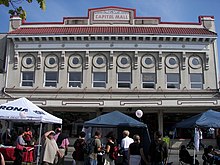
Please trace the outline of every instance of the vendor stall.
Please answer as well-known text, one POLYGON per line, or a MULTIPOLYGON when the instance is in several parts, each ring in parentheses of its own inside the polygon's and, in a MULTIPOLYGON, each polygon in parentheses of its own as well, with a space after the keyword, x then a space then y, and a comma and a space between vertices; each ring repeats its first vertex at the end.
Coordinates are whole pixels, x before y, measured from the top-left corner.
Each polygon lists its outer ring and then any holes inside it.
MULTIPOLYGON (((0 120, 4 120, 20 122, 30 122, 39 123, 40 127, 40 130, 39 135, 40 135, 39 139, 39 143, 41 142, 42 126, 43 123, 53 123, 62 124, 62 119, 56 117, 50 114, 37 106, 27 99, 25 98, 22 98, 3 104, 0 105, 0 120)), ((6 154, 5 155, 4 154, 4 151, 10 151, 13 149, 10 147, 3 147, 5 148, 0 148, 3 152, 4 157, 10 156, 6 154)), ((40 152, 40 143, 37 148, 38 148, 37 160, 37 164, 39 164, 40 152)), ((26 155, 29 154, 27 157, 30 158, 30 154, 35 151, 31 151, 31 152, 28 150, 26 155)), ((23 158, 24 160, 26 159, 24 158, 23 158)), ((34 161, 33 160, 33 159, 30 160, 34 161)), ((13 152, 8 152, 11 153, 13 152)))

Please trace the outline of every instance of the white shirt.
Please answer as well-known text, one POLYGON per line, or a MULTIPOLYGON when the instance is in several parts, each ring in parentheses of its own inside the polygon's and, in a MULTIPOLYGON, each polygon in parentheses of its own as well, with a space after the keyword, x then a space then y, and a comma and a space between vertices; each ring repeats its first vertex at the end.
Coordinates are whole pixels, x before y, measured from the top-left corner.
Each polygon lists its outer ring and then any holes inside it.
POLYGON ((128 149, 130 144, 134 142, 135 141, 131 138, 127 136, 128 137, 123 138, 121 142, 121 148, 123 148, 126 152, 128 149))

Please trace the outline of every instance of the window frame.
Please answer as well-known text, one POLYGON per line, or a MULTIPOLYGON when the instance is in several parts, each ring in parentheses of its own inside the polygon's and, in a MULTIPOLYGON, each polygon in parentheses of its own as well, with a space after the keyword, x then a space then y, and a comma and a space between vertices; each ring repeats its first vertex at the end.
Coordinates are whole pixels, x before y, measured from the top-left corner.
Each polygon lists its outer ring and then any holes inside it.
POLYGON ((92 75, 92 87, 95 88, 106 88, 107 84, 107 72, 93 72, 92 75), (104 80, 95 80, 95 74, 104 74, 104 80), (96 86, 95 83, 101 83, 99 84, 104 83, 104 86, 96 86))
POLYGON ((35 82, 35 72, 33 71, 22 71, 21 74, 21 87, 33 87, 33 86, 35 82), (23 78, 24 74, 25 73, 32 73, 33 74, 32 77, 33 75, 33 80, 24 80, 24 76, 23 78), (27 85, 23 85, 23 83, 32 83, 32 86, 27 85))
POLYGON ((59 72, 57 71, 46 71, 44 74, 44 87, 52 88, 56 88, 58 84, 59 80, 59 72), (48 73, 56 73, 56 80, 53 81, 53 80, 46 81, 48 80, 46 80, 47 74, 48 73), (56 85, 54 86, 47 86, 46 83, 56 83, 56 85))
POLYGON ((131 72, 117 72, 117 88, 128 89, 132 88, 131 87, 132 81, 132 77, 131 72), (123 81, 119 80, 119 75, 121 74, 125 74, 125 73, 129 75, 130 75, 130 81, 123 81), (123 87, 118 85, 121 84, 129 84, 129 87, 123 87))
POLYGON ((68 72, 68 87, 71 88, 82 88, 82 72, 73 71, 73 72, 68 72), (80 81, 70 81, 70 75, 71 73, 74 74, 75 73, 79 73, 80 75, 80 81), (80 86, 70 86, 70 83, 80 83, 80 86))
POLYGON ((167 73, 166 76, 166 88, 169 89, 180 89, 180 81, 181 83, 180 78, 180 74, 178 73, 167 73), (168 81, 168 75, 178 75, 178 82, 173 82, 175 81, 171 82, 173 81, 169 82, 168 81), (174 85, 174 87, 168 87, 169 83, 170 85, 174 85), (176 87, 177 84, 178 87, 176 87))

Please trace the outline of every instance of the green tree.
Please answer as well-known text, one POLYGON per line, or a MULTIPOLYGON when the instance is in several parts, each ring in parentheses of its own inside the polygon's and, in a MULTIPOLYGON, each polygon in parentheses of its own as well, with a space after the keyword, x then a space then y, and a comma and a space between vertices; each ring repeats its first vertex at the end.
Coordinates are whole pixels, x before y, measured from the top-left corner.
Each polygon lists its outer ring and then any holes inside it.
MULTIPOLYGON (((26 12, 20 4, 24 1, 29 2, 27 3, 31 3, 34 1, 32 0, 0 0, 0 5, 3 5, 7 7, 13 7, 11 8, 13 9, 9 10, 9 14, 12 15, 17 15, 21 17, 23 19, 27 18, 26 17, 26 12)), ((47 0, 35 0, 39 5, 39 7, 43 10, 47 9, 46 8, 46 4, 45 1, 47 0)))

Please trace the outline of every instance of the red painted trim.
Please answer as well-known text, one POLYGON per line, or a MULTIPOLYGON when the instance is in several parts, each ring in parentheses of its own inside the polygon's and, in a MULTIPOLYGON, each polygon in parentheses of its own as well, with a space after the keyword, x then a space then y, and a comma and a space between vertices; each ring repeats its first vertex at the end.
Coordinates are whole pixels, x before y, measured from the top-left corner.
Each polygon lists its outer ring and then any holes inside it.
POLYGON ((57 24, 62 25, 65 23, 63 22, 25 22, 21 24, 24 25, 50 25, 57 24))

